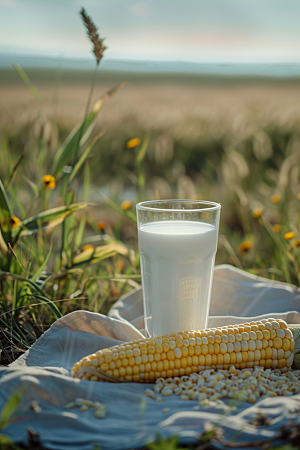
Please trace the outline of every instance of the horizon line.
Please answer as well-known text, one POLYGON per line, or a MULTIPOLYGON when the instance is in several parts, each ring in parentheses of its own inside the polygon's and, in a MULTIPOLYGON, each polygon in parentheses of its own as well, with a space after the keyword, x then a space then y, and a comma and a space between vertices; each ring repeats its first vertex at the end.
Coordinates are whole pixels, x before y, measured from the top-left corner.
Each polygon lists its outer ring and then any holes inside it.
MULTIPOLYGON (((201 64, 300 64, 300 60, 290 59, 266 59, 266 60, 254 58, 244 59, 230 58, 196 59, 172 59, 160 58, 156 59, 150 58, 139 58, 117 57, 105 58, 104 56, 102 63, 117 63, 140 64, 153 64, 158 63, 175 64, 190 64, 194 65, 201 64)), ((62 54, 54 52, 41 53, 35 52, 28 52, 5 50, 0 50, 0 56, 12 57, 15 56, 24 58, 52 60, 53 61, 62 62, 65 60, 69 62, 81 62, 79 61, 91 62, 94 58, 92 54, 88 55, 81 55, 77 56, 70 53, 66 54, 62 54)))

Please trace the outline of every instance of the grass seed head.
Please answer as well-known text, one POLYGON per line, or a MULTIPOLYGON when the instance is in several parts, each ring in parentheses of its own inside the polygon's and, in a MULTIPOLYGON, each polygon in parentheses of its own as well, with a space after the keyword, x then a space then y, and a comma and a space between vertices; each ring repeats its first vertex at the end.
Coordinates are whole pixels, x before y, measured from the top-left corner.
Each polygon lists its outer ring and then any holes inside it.
POLYGON ((104 52, 107 48, 104 44, 103 46, 104 39, 99 36, 97 27, 95 25, 92 20, 86 13, 85 9, 83 7, 80 12, 82 19, 87 30, 87 34, 89 38, 93 45, 93 47, 92 51, 96 58, 97 64, 98 66, 103 56, 104 52))

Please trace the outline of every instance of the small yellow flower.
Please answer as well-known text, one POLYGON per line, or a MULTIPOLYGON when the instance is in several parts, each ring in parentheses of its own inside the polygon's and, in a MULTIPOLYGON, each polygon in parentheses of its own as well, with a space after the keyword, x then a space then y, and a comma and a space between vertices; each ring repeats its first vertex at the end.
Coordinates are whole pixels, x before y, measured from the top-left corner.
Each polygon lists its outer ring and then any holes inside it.
POLYGON ((124 200, 121 205, 121 208, 125 211, 131 208, 132 206, 132 202, 129 200, 124 200))
POLYGON ((103 231, 104 231, 106 227, 106 223, 103 221, 99 221, 96 226, 97 226, 97 229, 103 231))
POLYGON ((84 251, 94 251, 94 247, 92 245, 88 244, 87 244, 83 246, 82 249, 84 251))
POLYGON ((10 223, 12 228, 14 228, 18 227, 20 220, 18 217, 14 216, 13 215, 10 219, 10 223))
POLYGON ((263 208, 259 207, 257 209, 256 207, 253 211, 253 214, 252 214, 254 218, 259 218, 261 217, 263 212, 263 208))
POLYGON ((295 233, 291 231, 292 232, 288 232, 284 234, 284 239, 289 240, 294 238, 295 237, 295 233))
POLYGON ((295 247, 299 247, 300 245, 300 240, 299 239, 295 239, 293 242, 293 244, 295 247))
POLYGON ((277 233, 278 233, 280 232, 282 228, 280 224, 274 224, 273 226, 273 230, 277 233))
POLYGON ((42 181, 46 189, 50 189, 50 190, 54 189, 56 185, 55 181, 55 177, 49 174, 43 176, 42 181))
POLYGON ((239 250, 241 254, 245 254, 246 253, 250 250, 252 249, 253 245, 250 241, 243 241, 240 245, 239 250))
POLYGON ((271 202, 277 204, 275 203, 279 203, 282 199, 282 196, 279 194, 275 194, 273 195, 272 195, 270 199, 271 199, 271 202))
POLYGON ((300 191, 297 195, 297 199, 300 200, 300 191))
POLYGON ((127 147, 125 148, 132 149, 136 147, 141 144, 141 140, 138 138, 133 138, 128 141, 127 141, 126 146, 127 147))

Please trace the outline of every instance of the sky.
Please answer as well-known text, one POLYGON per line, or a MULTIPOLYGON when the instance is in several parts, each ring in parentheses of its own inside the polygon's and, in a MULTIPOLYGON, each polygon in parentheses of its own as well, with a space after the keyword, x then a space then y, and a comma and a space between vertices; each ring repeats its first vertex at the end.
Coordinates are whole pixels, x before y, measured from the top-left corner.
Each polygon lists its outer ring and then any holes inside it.
POLYGON ((50 55, 54 56, 83 57, 89 55, 91 48, 79 15, 82 5, 99 28, 100 36, 106 38, 105 42, 108 47, 105 57, 110 59, 119 58, 126 59, 192 61, 234 61, 283 62, 300 61, 300 0, 144 0, 140 1, 128 0, 0 0, 0 52, 50 55))

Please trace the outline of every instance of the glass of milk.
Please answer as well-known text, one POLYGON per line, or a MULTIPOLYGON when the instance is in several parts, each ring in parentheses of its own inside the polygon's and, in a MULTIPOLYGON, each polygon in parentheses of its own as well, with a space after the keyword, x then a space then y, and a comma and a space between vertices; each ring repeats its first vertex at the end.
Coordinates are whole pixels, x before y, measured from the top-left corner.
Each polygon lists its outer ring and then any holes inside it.
POLYGON ((206 328, 209 310, 215 256, 217 247, 219 220, 221 207, 218 203, 205 201, 183 200, 155 200, 137 204, 138 236, 141 261, 144 315, 146 332, 152 337, 159 335, 206 328))

